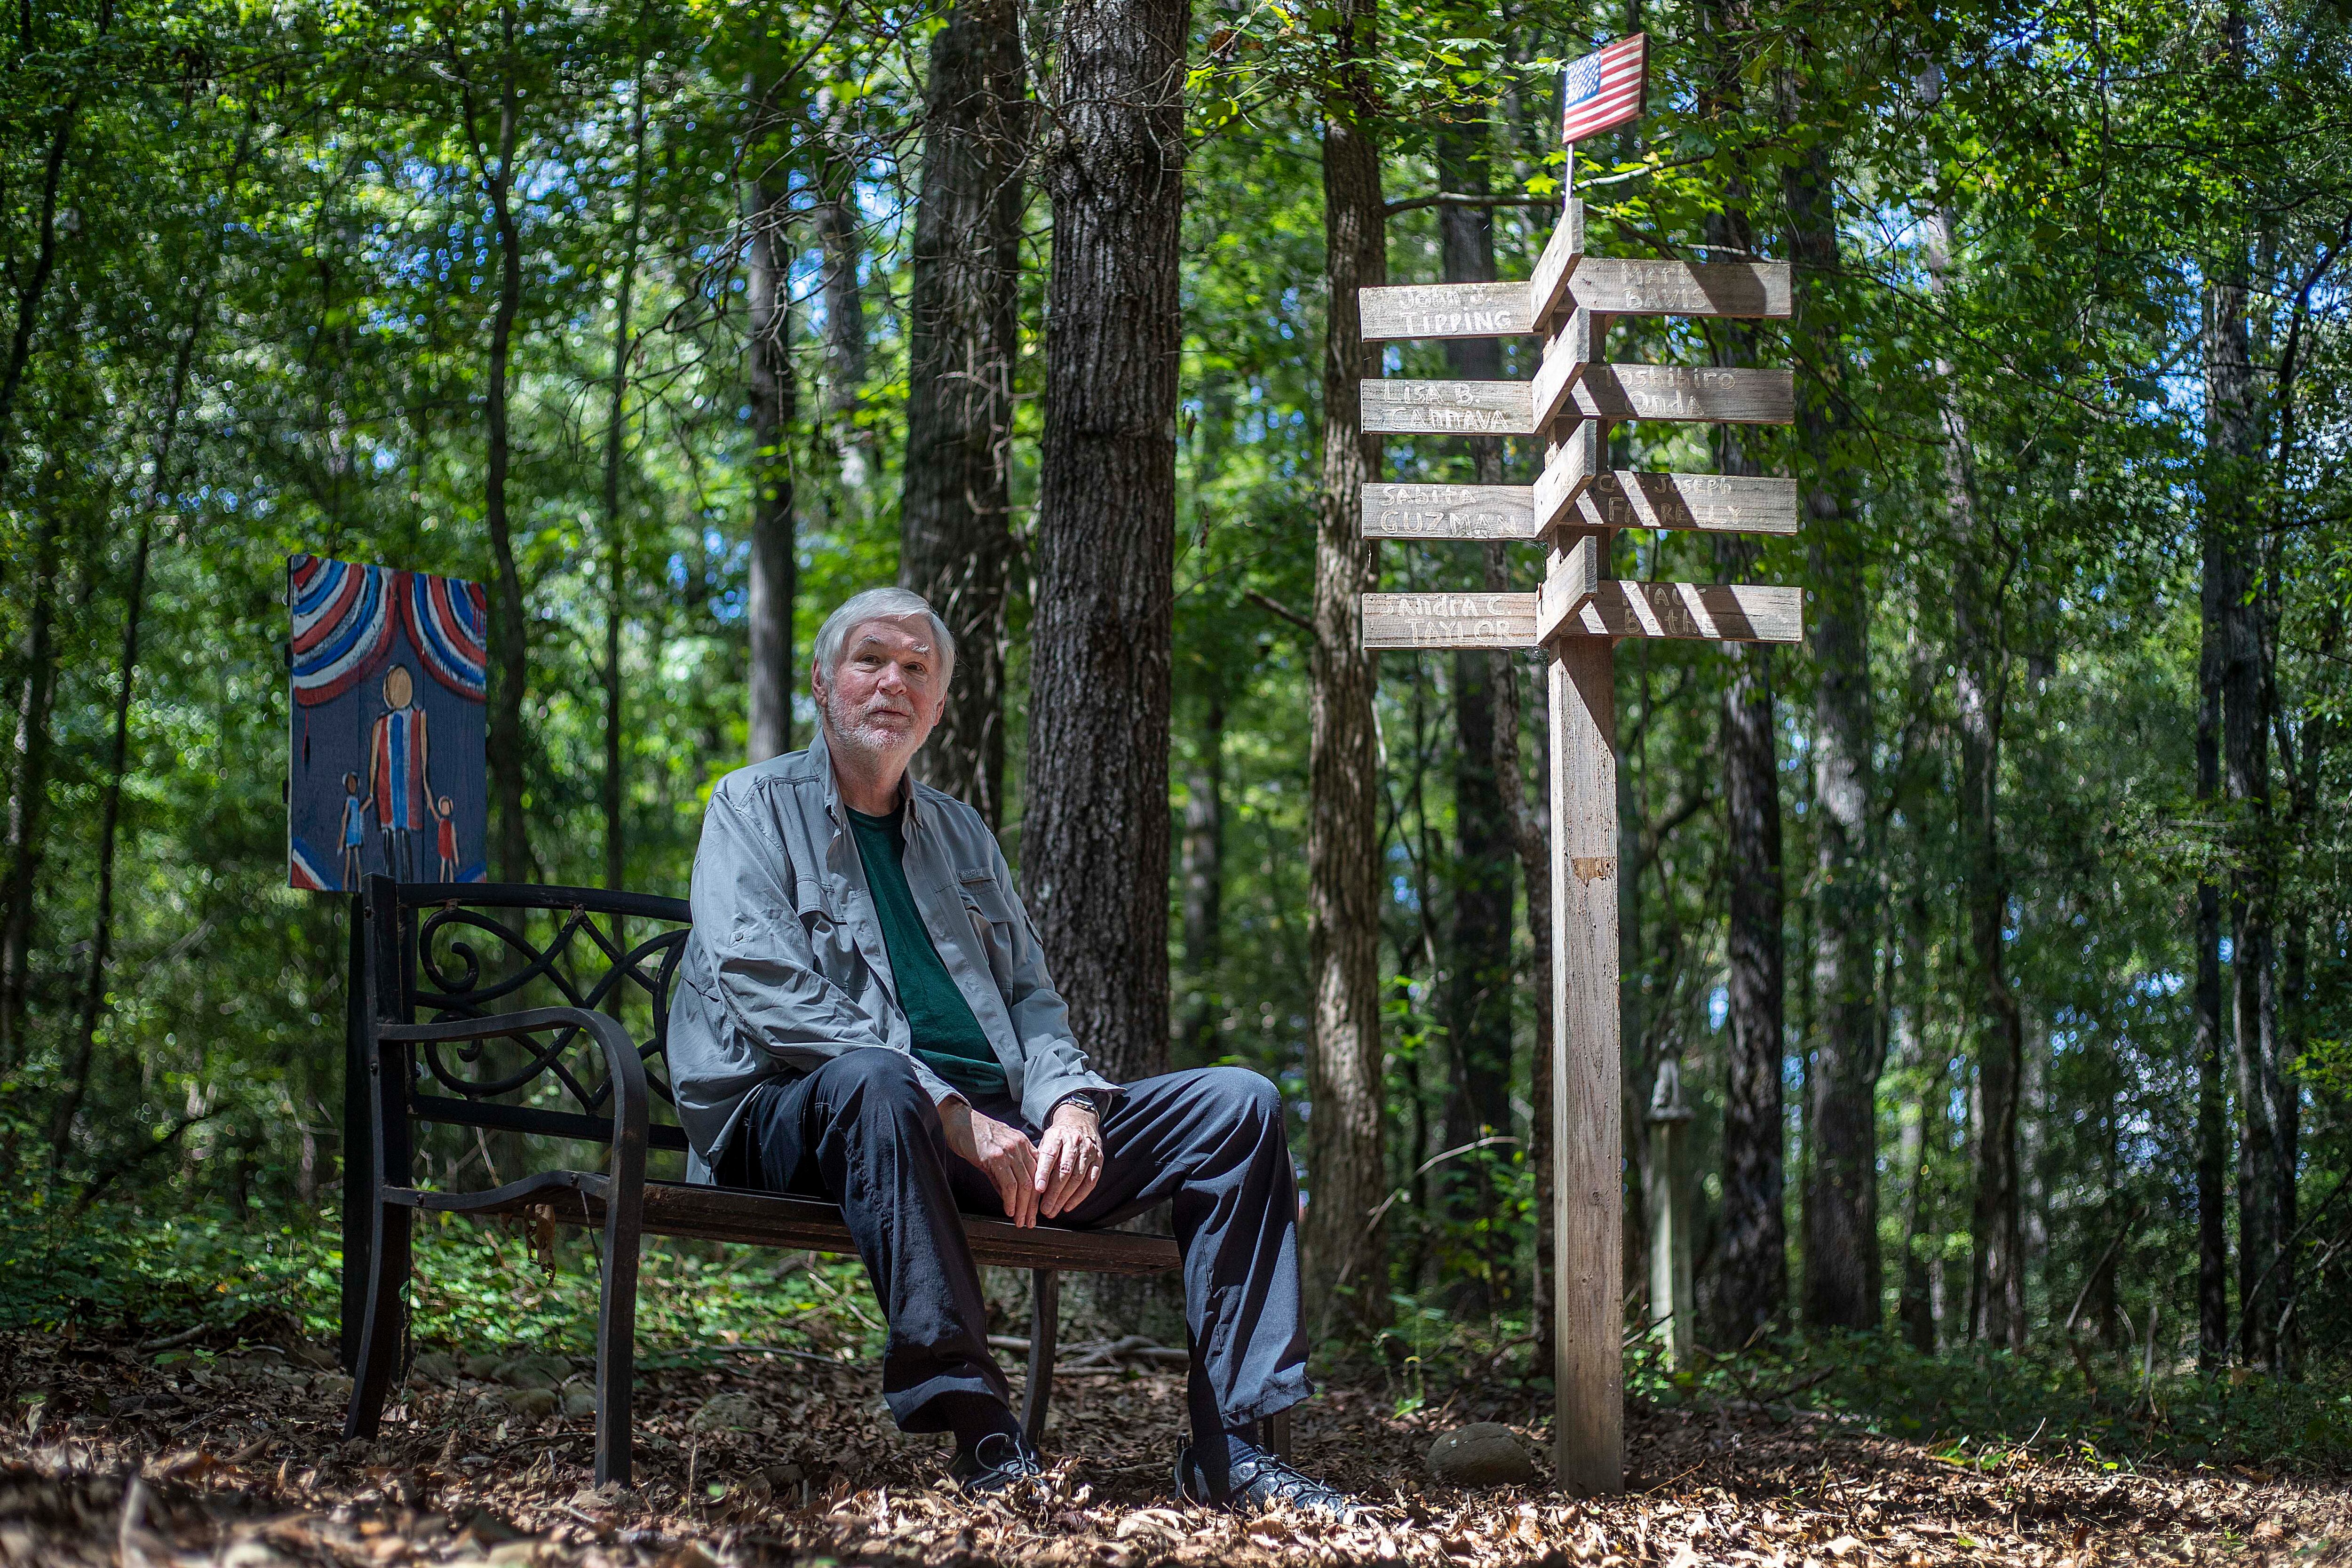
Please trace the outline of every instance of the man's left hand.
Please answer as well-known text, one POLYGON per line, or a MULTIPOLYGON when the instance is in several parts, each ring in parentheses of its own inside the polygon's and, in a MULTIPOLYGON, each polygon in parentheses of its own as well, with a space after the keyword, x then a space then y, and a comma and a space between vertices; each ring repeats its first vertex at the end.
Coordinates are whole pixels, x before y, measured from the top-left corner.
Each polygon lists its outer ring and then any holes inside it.
POLYGON ((1066 1101, 1055 1108, 1039 1148, 1034 1181, 1041 1214, 1052 1218, 1082 1204, 1094 1189, 1103 1169, 1104 1151, 1097 1113, 1074 1102, 1066 1101))

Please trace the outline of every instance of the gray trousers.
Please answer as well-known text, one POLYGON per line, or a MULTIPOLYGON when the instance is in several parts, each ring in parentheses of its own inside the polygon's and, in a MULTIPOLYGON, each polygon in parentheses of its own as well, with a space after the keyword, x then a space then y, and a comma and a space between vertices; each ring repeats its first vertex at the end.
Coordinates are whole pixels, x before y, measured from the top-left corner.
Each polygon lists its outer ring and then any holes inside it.
MULTIPOLYGON (((762 1085, 715 1167, 720 1184, 830 1199, 839 1205, 887 1319, 883 1393, 899 1426, 913 1433, 947 1429, 945 1415, 928 1407, 943 1394, 984 1392, 1010 1404, 1010 1386, 989 1352, 981 1285, 958 1211, 1002 1217, 1004 1210, 986 1176, 947 1149, 938 1111, 900 1052, 870 1047, 850 1051, 812 1072, 762 1085)), ((1277 1089, 1251 1070, 1222 1067, 1170 1074, 1127 1086, 1101 1112, 1105 1170, 1087 1200, 1050 1223, 1105 1226, 1168 1201, 1182 1258, 1191 1367, 1187 1398, 1195 1431, 1237 1426, 1289 1407, 1309 1394, 1297 1256, 1298 1198, 1277 1089)), ((977 1103, 974 1110, 1038 1137, 1009 1100, 977 1103)))

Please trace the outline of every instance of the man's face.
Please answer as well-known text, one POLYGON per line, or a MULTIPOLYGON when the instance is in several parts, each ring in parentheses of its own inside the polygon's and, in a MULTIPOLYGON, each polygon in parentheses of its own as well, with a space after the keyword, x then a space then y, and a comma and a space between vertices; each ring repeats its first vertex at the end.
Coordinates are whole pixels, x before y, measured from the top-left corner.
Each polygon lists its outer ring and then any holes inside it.
POLYGON ((928 619, 920 615, 903 618, 873 618, 854 626, 845 638, 840 661, 832 672, 815 671, 813 687, 833 742, 883 759, 903 762, 920 746, 940 718, 947 687, 938 649, 933 646, 928 619))

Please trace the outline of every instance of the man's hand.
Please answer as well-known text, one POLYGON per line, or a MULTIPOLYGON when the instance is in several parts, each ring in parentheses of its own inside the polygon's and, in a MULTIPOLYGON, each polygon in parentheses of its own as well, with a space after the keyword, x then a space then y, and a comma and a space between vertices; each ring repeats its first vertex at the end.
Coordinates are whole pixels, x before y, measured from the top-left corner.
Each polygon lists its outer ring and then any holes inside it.
POLYGON ((1093 1191, 1103 1169, 1104 1151, 1097 1113, 1067 1100, 1054 1109, 1037 1158, 1033 1185, 1038 1209, 1047 1217, 1055 1217, 1080 1205, 1093 1191))
MULTIPOLYGON (((995 1188, 1006 1216, 1021 1227, 1034 1226, 1038 1214, 1038 1150, 1021 1131, 975 1111, 962 1100, 951 1100, 940 1107, 943 1133, 951 1151, 988 1177, 995 1188)), ((1047 1147, 1052 1147, 1054 1133, 1048 1133, 1047 1147)))

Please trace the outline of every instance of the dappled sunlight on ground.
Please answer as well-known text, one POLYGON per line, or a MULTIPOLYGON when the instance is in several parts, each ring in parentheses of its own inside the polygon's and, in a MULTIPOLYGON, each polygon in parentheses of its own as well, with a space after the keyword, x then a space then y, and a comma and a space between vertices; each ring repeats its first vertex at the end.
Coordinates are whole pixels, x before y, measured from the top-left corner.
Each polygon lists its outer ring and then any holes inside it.
POLYGON ((1472 1416, 1503 1420, 1537 1446, 1522 1392, 1497 1384, 1495 1408, 1458 1395, 1446 1408, 1399 1416, 1367 1394, 1328 1389, 1300 1413, 1298 1462, 1385 1506, 1377 1523, 1344 1531, 1295 1519, 1232 1520, 1172 1502, 1167 1473, 1181 1404, 1179 1374, 1144 1363, 1077 1372, 1062 1379, 1049 1448, 1053 1479, 1028 1497, 973 1506, 940 1483, 943 1439, 902 1437, 887 1422, 870 1369, 804 1354, 740 1352, 711 1365, 649 1371, 641 1395, 635 1489, 601 1493, 591 1486, 585 1365, 549 1358, 419 1357, 377 1443, 340 1440, 344 1379, 313 1346, 194 1357, 43 1335, 0 1339, 15 1427, 0 1443, 0 1560, 11 1564, 218 1564, 225 1568, 445 1563, 702 1568, 710 1563, 1030 1562, 1139 1568, 1150 1563, 1563 1563, 1788 1564, 2352 1561, 2352 1510, 2342 1485, 2240 1471, 2143 1474, 2017 1452, 1972 1467, 1861 1431, 1850 1419, 1767 1405, 1635 1415, 1628 1496, 1582 1502, 1543 1489, 1462 1490, 1430 1480, 1422 1458, 1433 1436, 1472 1416))

